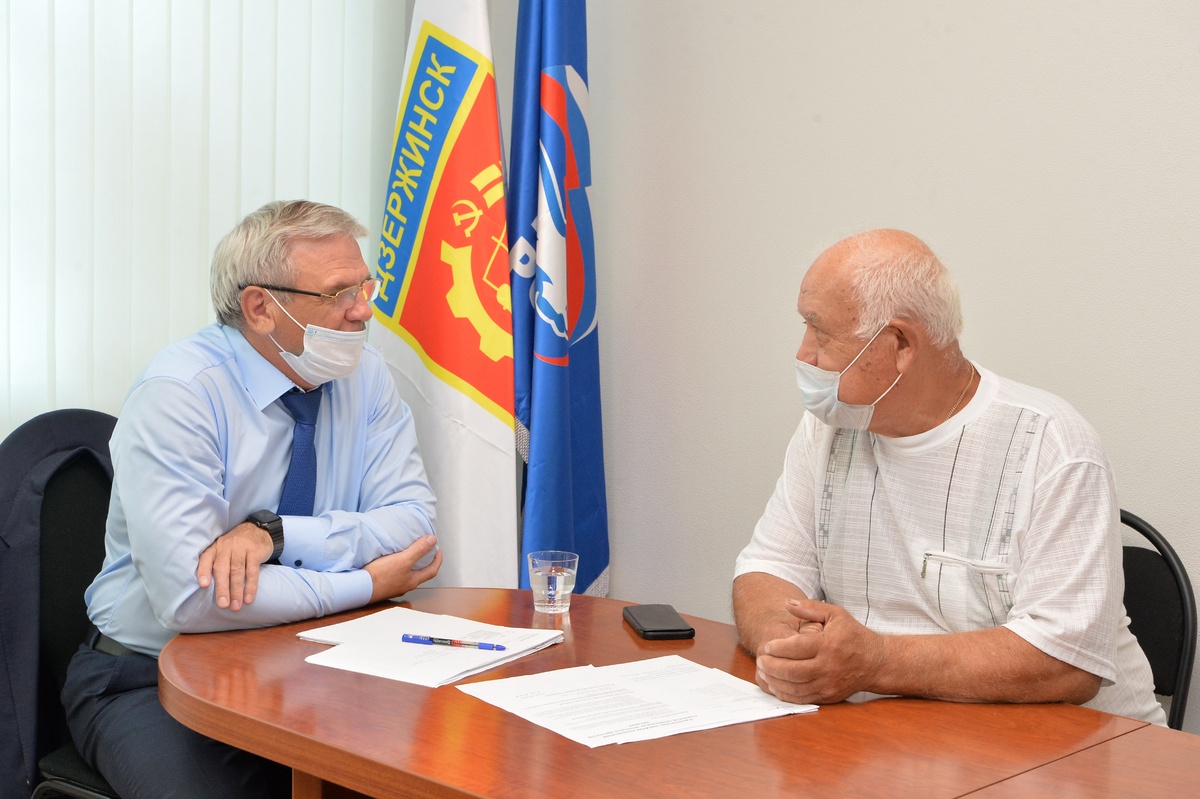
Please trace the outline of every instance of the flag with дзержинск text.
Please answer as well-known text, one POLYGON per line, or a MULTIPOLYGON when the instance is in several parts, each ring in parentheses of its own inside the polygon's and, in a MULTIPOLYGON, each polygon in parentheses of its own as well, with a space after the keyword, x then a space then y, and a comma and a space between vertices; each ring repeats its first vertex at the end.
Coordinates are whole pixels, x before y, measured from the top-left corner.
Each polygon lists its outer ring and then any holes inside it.
POLYGON ((375 273, 383 280, 369 340, 382 351, 415 418, 420 449, 437 503, 437 532, 445 560, 437 577, 427 585, 516 587, 518 578, 516 466, 513 402, 513 345, 502 150, 486 0, 418 0, 413 12, 375 273))

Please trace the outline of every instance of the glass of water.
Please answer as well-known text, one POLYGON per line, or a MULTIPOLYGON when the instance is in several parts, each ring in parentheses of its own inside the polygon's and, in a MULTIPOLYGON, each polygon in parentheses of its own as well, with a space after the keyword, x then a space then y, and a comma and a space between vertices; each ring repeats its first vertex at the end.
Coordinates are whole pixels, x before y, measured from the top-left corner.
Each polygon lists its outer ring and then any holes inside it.
POLYGON ((569 612, 571 595, 574 589, 578 564, 578 554, 570 552, 552 550, 531 552, 528 556, 529 579, 533 593, 535 611, 556 614, 569 612))

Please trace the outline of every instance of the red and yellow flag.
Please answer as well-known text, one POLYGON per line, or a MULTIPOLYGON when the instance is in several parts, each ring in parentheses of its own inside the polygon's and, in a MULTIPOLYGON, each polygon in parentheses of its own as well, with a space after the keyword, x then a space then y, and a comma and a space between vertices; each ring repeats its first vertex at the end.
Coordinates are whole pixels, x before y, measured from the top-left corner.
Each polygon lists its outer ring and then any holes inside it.
POLYGON ((516 586, 517 568, 512 315, 502 153, 487 9, 485 0, 418 0, 413 15, 377 259, 377 274, 383 281, 370 340, 383 351, 416 418, 421 451, 437 499, 438 533, 445 560, 435 585, 516 586))

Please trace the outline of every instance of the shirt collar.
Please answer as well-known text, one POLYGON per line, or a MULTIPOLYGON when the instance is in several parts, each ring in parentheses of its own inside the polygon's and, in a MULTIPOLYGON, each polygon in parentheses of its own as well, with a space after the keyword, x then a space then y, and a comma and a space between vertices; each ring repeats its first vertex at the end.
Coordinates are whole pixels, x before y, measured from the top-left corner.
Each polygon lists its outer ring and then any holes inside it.
POLYGON ((969 402, 951 417, 930 430, 912 436, 893 438, 879 436, 875 438, 882 446, 895 452, 920 453, 930 448, 934 448, 960 436, 964 426, 977 420, 984 414, 998 390, 998 377, 972 360, 974 366, 980 377, 976 392, 969 402))
POLYGON ((225 325, 220 326, 229 342, 245 386, 257 408, 262 410, 275 401, 283 394, 295 387, 294 383, 264 357, 249 343, 238 329, 225 325))

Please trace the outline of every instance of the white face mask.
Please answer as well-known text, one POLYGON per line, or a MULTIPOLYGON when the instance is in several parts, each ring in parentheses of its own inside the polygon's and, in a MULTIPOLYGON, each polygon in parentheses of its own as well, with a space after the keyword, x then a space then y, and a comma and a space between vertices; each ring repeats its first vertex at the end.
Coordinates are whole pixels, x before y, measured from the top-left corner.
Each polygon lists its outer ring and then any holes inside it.
POLYGON ((281 357, 297 374, 301 379, 313 385, 319 385, 329 381, 349 376, 356 370, 360 362, 367 334, 366 330, 347 332, 334 330, 310 324, 306 327, 301 325, 272 294, 270 295, 291 320, 305 331, 302 354, 297 355, 287 351, 270 335, 271 340, 280 350, 281 357))
POLYGON ((844 403, 838 398, 840 377, 853 366, 870 345, 886 327, 879 330, 847 366, 840 373, 821 369, 812 364, 796 359, 796 380, 805 408, 821 421, 833 427, 866 430, 869 426, 875 405, 894 388, 901 375, 870 405, 852 405, 844 403))

